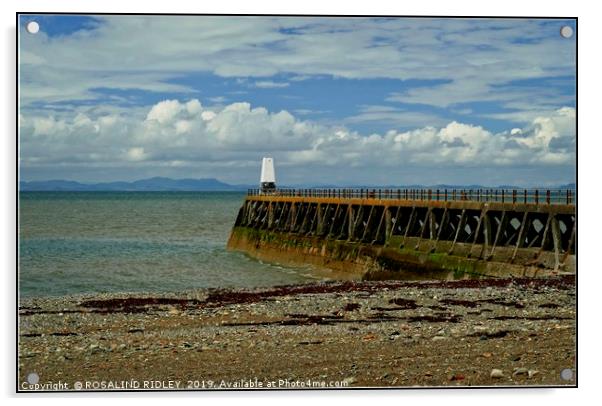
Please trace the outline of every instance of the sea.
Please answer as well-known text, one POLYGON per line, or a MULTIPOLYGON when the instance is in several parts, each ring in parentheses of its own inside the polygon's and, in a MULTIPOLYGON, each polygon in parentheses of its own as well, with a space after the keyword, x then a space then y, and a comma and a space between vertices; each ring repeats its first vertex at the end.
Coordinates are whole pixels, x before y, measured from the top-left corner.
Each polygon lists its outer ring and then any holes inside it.
POLYGON ((19 196, 19 228, 18 271, 19 293, 21 297, 50 296, 115 292, 178 292, 200 288, 258 287, 308 282, 320 279, 309 267, 291 267, 261 262, 242 253, 226 251, 226 246, 230 231, 244 198, 244 193, 234 192, 21 192, 19 196))

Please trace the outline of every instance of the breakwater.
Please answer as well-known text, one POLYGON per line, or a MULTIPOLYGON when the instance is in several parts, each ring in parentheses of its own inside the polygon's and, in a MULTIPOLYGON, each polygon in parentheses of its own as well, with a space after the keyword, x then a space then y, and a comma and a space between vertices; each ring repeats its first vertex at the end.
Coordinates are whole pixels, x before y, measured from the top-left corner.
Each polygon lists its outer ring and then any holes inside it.
POLYGON ((309 189, 305 190, 279 190, 266 195, 256 190, 249 191, 238 214, 228 242, 228 249, 243 251, 259 259, 286 264, 310 264, 333 271, 334 275, 367 279, 444 279, 490 277, 536 277, 575 272, 576 216, 574 190, 432 190, 422 189, 388 190, 309 189))

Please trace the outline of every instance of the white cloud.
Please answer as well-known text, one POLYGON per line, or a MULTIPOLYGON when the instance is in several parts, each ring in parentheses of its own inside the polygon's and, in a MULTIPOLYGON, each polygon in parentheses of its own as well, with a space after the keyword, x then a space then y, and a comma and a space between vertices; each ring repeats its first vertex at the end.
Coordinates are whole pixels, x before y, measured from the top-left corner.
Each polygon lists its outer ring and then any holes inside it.
POLYGON ((192 128, 192 124, 190 121, 184 120, 178 120, 180 121, 176 122, 175 127, 176 134, 182 134, 190 132, 192 128))
POLYGON ((220 104, 226 102, 228 99, 226 97, 222 96, 217 96, 215 97, 210 97, 209 99, 211 102, 220 104))
POLYGON ((575 164, 575 111, 571 108, 562 108, 545 117, 538 117, 522 129, 493 133, 481 127, 453 121, 440 127, 422 127, 407 131, 389 131, 383 134, 361 134, 343 127, 323 125, 296 118, 287 111, 271 112, 262 107, 254 107, 247 103, 233 103, 219 110, 204 108, 199 101, 165 100, 133 115, 128 110, 108 114, 102 109, 80 108, 78 112, 55 117, 21 115, 20 122, 22 167, 27 169, 85 165, 100 168, 122 167, 139 168, 143 165, 152 165, 152 170, 163 167, 185 168, 206 167, 210 162, 214 171, 224 166, 244 180, 250 168, 263 154, 270 153, 277 157, 280 166, 294 168, 314 168, 320 175, 317 181, 327 174, 321 168, 349 168, 348 176, 353 176, 353 168, 361 168, 375 175, 413 168, 437 168, 442 172, 455 168, 530 167, 570 166, 575 164))
POLYGON ((212 111, 206 110, 208 111, 203 111, 201 114, 201 118, 205 121, 209 121, 215 118, 216 114, 212 111))
MULTIPOLYGON (((559 20, 543 25, 534 19, 403 19, 236 17, 218 17, 98 16, 102 22, 92 31, 81 31, 69 36, 49 37, 43 33, 21 36, 21 102, 93 99, 100 96, 93 89, 104 88, 170 92, 193 91, 189 85, 174 84, 172 80, 188 73, 209 72, 220 76, 257 78, 256 87, 285 87, 289 82, 272 80, 274 75, 283 74, 297 80, 319 75, 349 78, 379 78, 437 80, 444 84, 408 89, 391 89, 390 100, 408 103, 421 103, 441 107, 477 101, 497 101, 509 108, 524 102, 517 113, 527 110, 549 111, 570 103, 572 98, 562 94, 557 86, 519 87, 509 85, 518 80, 575 76, 575 41, 563 39, 558 34, 559 27, 567 22, 559 20)), ((534 116, 523 115, 513 118, 528 123, 534 116)))
POLYGON ((427 123, 432 126, 440 126, 446 124, 445 120, 438 115, 396 108, 391 106, 371 105, 365 105, 359 107, 359 113, 353 116, 345 118, 344 122, 349 124, 364 123, 372 123, 385 124, 393 127, 415 127, 427 123))
POLYGON ((144 160, 147 156, 143 147, 133 147, 128 150, 127 154, 127 158, 132 161, 139 161, 144 160))
POLYGON ((200 102, 196 99, 193 99, 186 103, 186 108, 187 112, 191 115, 199 114, 202 110, 202 106, 200 102))
MULTIPOLYGON (((176 100, 167 100, 160 102, 153 107, 148 114, 146 120, 155 120, 162 124, 168 123, 182 110, 183 106, 176 100)), ((200 103, 199 106, 200 109, 200 103)))
POLYGON ((289 83, 285 82, 265 81, 256 81, 253 86, 259 88, 284 88, 289 86, 289 83))

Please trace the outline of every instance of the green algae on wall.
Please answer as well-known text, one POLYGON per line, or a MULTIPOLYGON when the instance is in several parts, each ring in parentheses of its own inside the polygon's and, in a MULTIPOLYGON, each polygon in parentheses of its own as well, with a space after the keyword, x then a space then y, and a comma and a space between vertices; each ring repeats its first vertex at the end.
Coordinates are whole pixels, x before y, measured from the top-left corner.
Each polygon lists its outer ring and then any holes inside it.
POLYGON ((241 251, 259 259, 286 264, 313 265, 347 273, 351 277, 374 280, 387 279, 457 279, 491 277, 526 276, 536 276, 543 273, 539 269, 520 265, 487 261, 479 259, 463 257, 440 252, 421 252, 407 247, 399 248, 391 244, 385 247, 343 240, 326 239, 314 236, 308 236, 239 226, 233 228, 228 244, 228 249, 241 251))

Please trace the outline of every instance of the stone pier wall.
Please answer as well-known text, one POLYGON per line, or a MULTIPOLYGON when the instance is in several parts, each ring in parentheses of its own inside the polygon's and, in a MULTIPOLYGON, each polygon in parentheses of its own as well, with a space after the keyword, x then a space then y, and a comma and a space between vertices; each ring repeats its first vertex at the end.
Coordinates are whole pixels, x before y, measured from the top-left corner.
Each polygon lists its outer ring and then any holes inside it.
POLYGON ((562 273, 575 273, 576 218, 574 204, 552 204, 452 201, 439 201, 396 199, 263 196, 259 195, 246 198, 239 212, 228 243, 228 249, 242 251, 259 259, 285 264, 308 264, 330 269, 340 275, 365 279, 445 279, 475 277, 544 276, 562 273))

